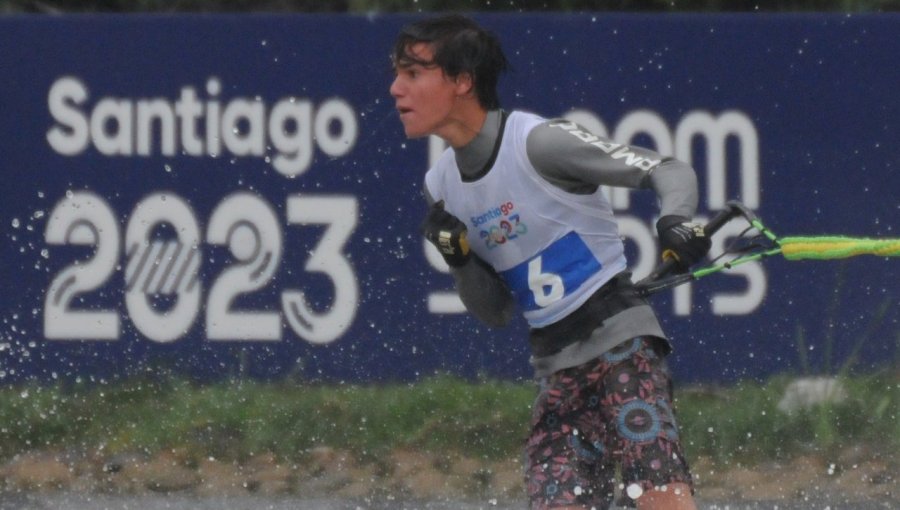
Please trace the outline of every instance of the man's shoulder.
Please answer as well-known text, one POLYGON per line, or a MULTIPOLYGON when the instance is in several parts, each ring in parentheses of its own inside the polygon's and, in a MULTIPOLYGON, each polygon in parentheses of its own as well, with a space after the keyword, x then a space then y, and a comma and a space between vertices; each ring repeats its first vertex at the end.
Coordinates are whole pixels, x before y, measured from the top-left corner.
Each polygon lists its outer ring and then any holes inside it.
POLYGON ((448 146, 448 147, 444 149, 429 168, 427 173, 445 172, 449 168, 455 167, 455 154, 453 148, 448 146))
POLYGON ((565 119, 559 118, 548 119, 539 117, 539 121, 533 123, 528 131, 527 135, 526 144, 529 154, 564 154, 578 147, 573 147, 578 140, 567 131, 566 126, 575 125, 565 119))
POLYGON ((519 126, 527 127, 529 129, 533 128, 533 127, 542 123, 547 122, 547 119, 539 114, 524 110, 512 110, 507 116, 507 124, 513 124, 519 126))
POLYGON ((436 185, 446 179, 448 175, 453 175, 449 172, 459 172, 456 168, 455 155, 452 148, 448 147, 440 155, 428 170, 426 171, 424 179, 427 186, 436 185))

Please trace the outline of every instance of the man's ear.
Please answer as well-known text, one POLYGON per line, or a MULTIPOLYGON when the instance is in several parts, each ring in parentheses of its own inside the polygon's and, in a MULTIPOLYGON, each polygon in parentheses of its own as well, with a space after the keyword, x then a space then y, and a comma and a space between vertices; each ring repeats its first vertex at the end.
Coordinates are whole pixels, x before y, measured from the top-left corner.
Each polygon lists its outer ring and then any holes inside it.
POLYGON ((461 73, 455 77, 456 91, 457 96, 464 96, 474 91, 474 81, 472 75, 469 73, 461 73))

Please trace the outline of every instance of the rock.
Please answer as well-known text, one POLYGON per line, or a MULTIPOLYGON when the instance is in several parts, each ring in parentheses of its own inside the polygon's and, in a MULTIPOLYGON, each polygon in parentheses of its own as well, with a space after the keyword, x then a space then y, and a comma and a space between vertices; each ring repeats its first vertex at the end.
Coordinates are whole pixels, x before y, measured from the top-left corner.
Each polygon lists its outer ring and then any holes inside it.
POLYGON ((796 379, 789 384, 777 406, 780 411, 790 414, 825 403, 840 403, 848 398, 847 390, 837 378, 831 377, 809 377, 796 379))

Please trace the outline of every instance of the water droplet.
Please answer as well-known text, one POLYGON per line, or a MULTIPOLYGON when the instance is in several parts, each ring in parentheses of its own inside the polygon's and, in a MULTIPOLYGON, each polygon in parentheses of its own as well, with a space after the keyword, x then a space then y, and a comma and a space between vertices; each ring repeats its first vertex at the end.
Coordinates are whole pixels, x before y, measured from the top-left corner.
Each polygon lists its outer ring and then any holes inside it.
POLYGON ((642 487, 638 484, 632 484, 627 487, 626 492, 629 498, 635 500, 639 498, 643 493, 642 487))

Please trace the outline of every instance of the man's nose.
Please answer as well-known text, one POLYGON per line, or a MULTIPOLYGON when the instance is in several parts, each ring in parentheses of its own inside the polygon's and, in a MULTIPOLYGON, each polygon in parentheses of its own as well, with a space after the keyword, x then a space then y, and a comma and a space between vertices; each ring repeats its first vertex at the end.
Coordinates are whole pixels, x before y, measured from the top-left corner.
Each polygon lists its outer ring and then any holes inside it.
POLYGON ((400 78, 398 75, 393 81, 390 87, 390 94, 395 98, 401 96, 401 89, 400 78))

